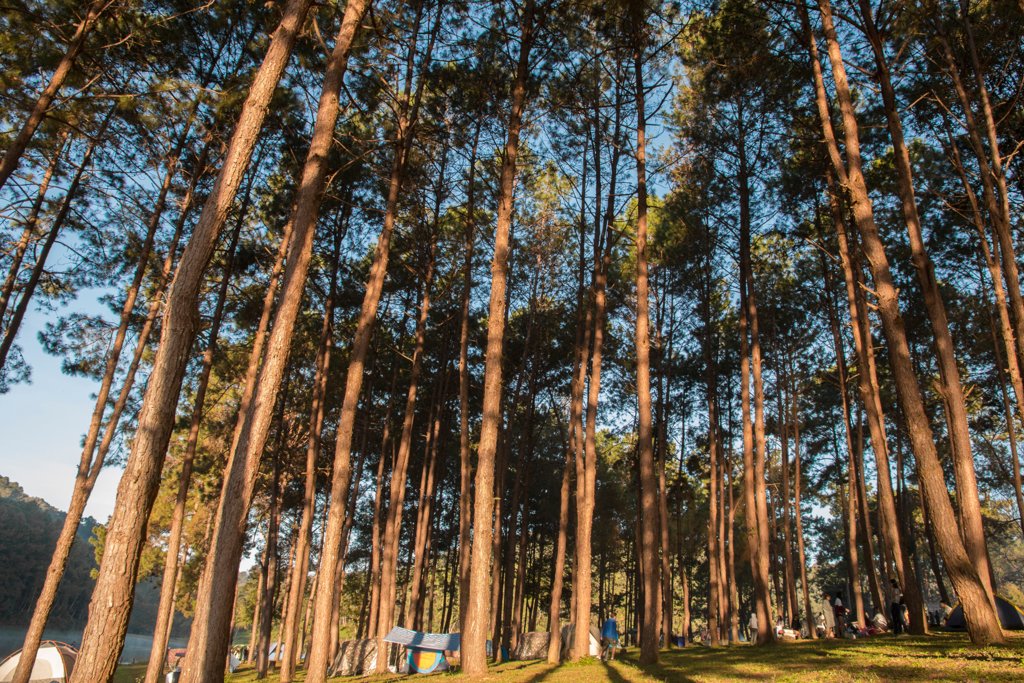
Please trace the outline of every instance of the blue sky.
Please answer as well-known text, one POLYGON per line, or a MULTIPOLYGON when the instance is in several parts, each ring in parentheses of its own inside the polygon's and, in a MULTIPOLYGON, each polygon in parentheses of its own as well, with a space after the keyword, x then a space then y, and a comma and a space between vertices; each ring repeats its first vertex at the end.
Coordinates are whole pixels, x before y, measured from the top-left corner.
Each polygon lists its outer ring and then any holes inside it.
MULTIPOLYGON (((96 383, 88 379, 63 375, 59 359, 43 352, 36 335, 46 322, 46 313, 31 309, 26 315, 18 340, 32 369, 32 383, 16 385, 0 399, 0 473, 19 483, 29 495, 41 498, 62 511, 67 509, 81 452, 81 442, 92 411, 96 383)), ((108 468, 100 475, 85 513, 104 523, 112 512, 120 468, 108 468)), ((101 310, 93 292, 86 291, 69 307, 75 310, 90 309, 101 310)))

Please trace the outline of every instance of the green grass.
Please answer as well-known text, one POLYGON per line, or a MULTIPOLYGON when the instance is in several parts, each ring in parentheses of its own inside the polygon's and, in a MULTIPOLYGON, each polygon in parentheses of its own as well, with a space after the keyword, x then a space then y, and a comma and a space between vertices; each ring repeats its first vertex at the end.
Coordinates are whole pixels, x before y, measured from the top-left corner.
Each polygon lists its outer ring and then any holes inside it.
POLYGON ((114 683, 135 683, 136 679, 141 679, 145 674, 147 664, 143 663, 141 664, 125 664, 119 665, 115 672, 114 679, 114 683))
MULTIPOLYGON (((879 636, 871 639, 789 642, 766 648, 757 648, 746 645, 715 648, 695 646, 662 652, 660 664, 641 668, 636 664, 636 649, 627 650, 621 660, 609 665, 595 660, 554 666, 539 662, 513 662, 493 667, 486 677, 475 679, 489 683, 617 683, 761 681, 826 681, 830 682, 879 681, 1024 681, 1024 636, 1014 634, 1007 646, 974 648, 963 634, 942 633, 927 637, 901 637, 879 636)), ((228 678, 229 683, 250 683, 255 680, 255 672, 243 670, 228 678)), ((370 681, 393 681, 403 677, 391 675, 366 678, 370 681)), ((459 674, 439 674, 444 679, 463 679, 459 674)), ((338 678, 334 681, 357 680, 338 678)))

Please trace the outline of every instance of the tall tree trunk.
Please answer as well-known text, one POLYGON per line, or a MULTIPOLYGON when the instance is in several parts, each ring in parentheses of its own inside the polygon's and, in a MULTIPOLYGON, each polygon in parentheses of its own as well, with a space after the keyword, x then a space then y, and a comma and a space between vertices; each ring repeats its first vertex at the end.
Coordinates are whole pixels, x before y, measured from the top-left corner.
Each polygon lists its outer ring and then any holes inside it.
POLYGON ((391 628, 396 606, 398 558, 406 489, 406 482, 412 443, 419 382, 422 366, 427 324, 431 302, 437 244, 436 232, 432 237, 428 259, 422 285, 422 295, 416 327, 408 387, 404 409, 403 424, 391 480, 391 486, 382 544, 381 575, 381 594, 378 611, 377 627, 377 671, 384 674, 387 670, 388 658, 384 656, 386 646, 383 639, 391 628))
MULTIPOLYGON (((285 400, 282 400, 278 418, 278 446, 274 456, 267 538, 264 591, 261 601, 260 631, 258 639, 256 663, 256 680, 266 678, 269 668, 270 648, 276 592, 278 581, 278 540, 280 521, 280 469, 281 447, 285 434, 284 413, 285 400)), ((279 660, 279 653, 275 653, 275 659, 279 660)))
POLYGON ((562 474, 560 489, 558 531, 554 550, 552 583, 548 613, 549 619, 549 641, 547 653, 547 662, 554 664, 560 663, 561 637, 560 615, 562 598, 569 519, 571 476, 573 465, 573 453, 567 438, 566 456, 562 474))
POLYGON ((266 575, 267 559, 270 547, 268 543, 264 549, 263 555, 259 563, 259 570, 252 619, 250 629, 249 654, 247 661, 255 665, 258 652, 259 636, 261 630, 259 625, 263 610, 263 604, 266 580, 266 575))
POLYGON ((84 14, 77 24, 64 52, 46 86, 37 98, 29 115, 21 127, 0 161, 0 189, 4 186, 17 167, 32 138, 39 127, 73 67, 84 46, 85 41, 104 11, 113 4, 112 0, 93 0, 85 9, 84 14))
POLYGON ((764 436, 763 387, 761 380, 760 344, 757 332, 757 312, 750 254, 749 172, 747 166, 744 137, 741 130, 740 170, 737 178, 740 189, 740 278, 741 402, 743 414, 744 481, 745 520, 748 549, 754 582, 754 599, 758 620, 757 644, 762 645, 774 642, 769 574, 769 529, 764 474, 766 451, 764 436), (750 388, 753 387, 753 406, 750 388))
MULTIPOLYGON (((147 385, 136 434, 119 488, 106 539, 105 563, 101 564, 90 604, 90 618, 82 637, 82 647, 71 679, 72 683, 94 683, 110 681, 123 647, 140 555, 146 538, 146 525, 159 485, 160 473, 175 418, 177 401, 190 350, 196 334, 199 292, 209 259, 250 160, 272 96, 312 0, 290 0, 283 10, 282 21, 272 36, 264 61, 255 77, 225 156, 224 163, 179 265, 170 292, 162 324, 161 341, 147 385)), ((223 675, 223 668, 213 680, 223 675)))
MULTIPOLYGON (((850 571, 850 582, 852 587, 855 612, 859 619, 864 619, 863 600, 860 579, 860 559, 857 547, 858 525, 867 530, 864 518, 868 502, 859 500, 862 493, 857 465, 858 453, 863 446, 863 421, 861 412, 858 408, 855 438, 852 411, 849 402, 847 364, 844 345, 838 319, 832 298, 832 283, 828 266, 822 253, 821 262, 823 281, 823 301, 832 334, 837 370, 837 379, 841 402, 847 458, 848 492, 846 503, 846 521, 847 529, 846 548, 850 571)), ((869 573, 873 572, 873 561, 869 552, 867 560, 869 573)), ((877 588, 877 576, 870 579, 877 588)), ((865 547, 869 546, 869 539, 864 539, 865 547)), ((876 601, 880 600, 880 595, 876 595, 876 601)))
POLYGON ((294 675, 298 659, 301 654, 298 647, 299 633, 299 613, 307 582, 316 494, 317 464, 321 449, 321 437, 326 405, 326 395, 334 333, 333 321, 341 243, 344 235, 351 204, 346 203, 340 223, 336 228, 330 266, 330 282, 324 308, 324 315, 316 357, 310 412, 309 432, 307 440, 303 502, 296 544, 296 566, 289 586, 288 609, 282 620, 282 629, 284 633, 284 647, 278 658, 280 683, 290 683, 294 675))
MULTIPOLYGON (((344 501, 351 479, 351 449, 353 430, 369 345, 387 271, 391 244, 408 155, 413 142, 424 82, 421 74, 413 94, 416 47, 414 42, 409 48, 404 89, 399 101, 398 129, 382 228, 376 245, 350 353, 335 448, 328 519, 322 556, 326 561, 319 571, 334 575, 344 537, 347 516, 344 501)), ((315 622, 307 668, 307 683, 323 683, 326 677, 330 644, 330 623, 323 618, 315 622)), ((337 600, 336 585, 324 585, 317 595, 315 613, 328 614, 337 600)), ((429 63, 439 17, 431 34, 424 61, 429 63)))
POLYGON ((189 431, 182 460, 177 492, 167 544, 166 557, 159 603, 150 656, 145 675, 145 683, 158 683, 163 671, 163 663, 173 621, 174 604, 179 566, 180 547, 184 526, 186 506, 210 377, 233 268, 234 258, 242 228, 247 212, 248 200, 239 213, 226 254, 227 258, 225 263, 209 333, 209 338, 204 353, 194 401, 189 431))
POLYGON ((840 261, 844 277, 846 295, 858 368, 858 392, 866 411, 872 449, 875 457, 879 525, 887 556, 891 557, 896 571, 896 577, 905 597, 910 619, 910 632, 919 635, 926 633, 927 627, 919 581, 906 552, 899 527, 890 471, 889 452, 879 386, 874 358, 873 343, 867 309, 862 290, 860 262, 851 246, 843 210, 833 176, 831 172, 827 174, 830 212, 838 240, 840 261))
POLYGON ((787 627, 790 627, 798 612, 795 583, 795 575, 793 570, 792 535, 790 512, 790 487, 789 436, 784 408, 785 400, 785 388, 786 378, 784 373, 777 387, 778 426, 781 449, 781 474, 782 520, 783 529, 782 550, 785 598, 788 620, 787 627))
POLYGON ((471 675, 480 675, 486 672, 486 638, 488 621, 488 580, 491 556, 493 498, 479 493, 492 491, 494 484, 494 463, 501 420, 502 376, 508 262, 519 138, 527 96, 526 87, 530 67, 529 58, 534 36, 534 0, 527 0, 523 12, 519 50, 515 77, 511 89, 511 101, 506 140, 501 166, 486 346, 483 404, 483 418, 478 448, 478 464, 475 481, 477 494, 474 500, 474 537, 472 545, 469 592, 462 643, 462 663, 464 672, 471 675))
POLYGON ((659 589, 660 583, 660 562, 658 557, 659 531, 659 517, 658 488, 653 451, 650 372, 649 304, 647 249, 646 124, 643 60, 646 25, 643 8, 637 7, 633 12, 633 54, 637 116, 636 161, 637 186, 636 289, 636 312, 635 335, 638 406, 638 448, 640 488, 641 546, 644 613, 640 631, 640 663, 651 664, 658 662, 660 619, 659 589))
POLYGON ((392 381, 392 390, 389 394, 389 402, 385 415, 381 449, 377 468, 375 494, 371 530, 371 549, 369 573, 370 590, 369 611, 369 618, 367 634, 376 634, 378 621, 380 594, 380 566, 381 560, 380 531, 383 526, 381 522, 384 513, 383 500, 385 492, 384 485, 384 473, 390 436, 391 409, 390 396, 396 383, 397 372, 392 381))
MULTIPOLYGON (((936 537, 952 581, 964 607, 970 638, 976 645, 1002 642, 1004 637, 985 588, 960 539, 955 515, 951 505, 929 420, 925 412, 920 388, 912 363, 905 329, 899 309, 898 294, 889 269, 888 259, 874 220, 871 202, 861 168, 857 122, 841 56, 836 49, 830 49, 830 58, 844 125, 848 165, 843 165, 829 116, 828 101, 820 71, 815 40, 806 29, 815 73, 816 101, 829 155, 840 181, 847 189, 852 209, 873 276, 878 309, 887 342, 898 398, 910 438, 925 506, 936 522, 936 537)), ((826 32, 834 34, 829 12, 822 12, 826 32)), ((803 3, 798 3, 803 14, 807 11, 803 3)))
POLYGON ((460 632, 464 632, 464 622, 469 586, 470 549, 471 541, 472 482, 473 469, 469 425, 469 386, 470 382, 468 360, 470 313, 470 303, 472 288, 472 274, 475 239, 475 219, 476 205, 475 180, 477 156, 481 125, 478 119, 475 129, 470 155, 466 194, 466 220, 464 242, 463 285, 461 305, 459 360, 459 432, 460 436, 459 543, 458 583, 459 587, 459 620, 460 632))
POLYGON ((333 50, 329 57, 312 136, 292 211, 288 253, 279 302, 251 403, 238 418, 241 426, 227 466, 210 553, 199 584, 193 628, 184 664, 183 683, 202 683, 223 675, 223 663, 227 656, 230 607, 228 599, 236 582, 248 509, 251 501, 278 391, 290 354, 292 337, 306 283, 320 205, 327 178, 327 161, 339 112, 339 97, 351 45, 370 0, 349 0, 333 50))
MULTIPOLYGON (((588 655, 592 587, 591 574, 591 546, 595 500, 597 467, 596 422, 601 383, 603 344, 607 304, 607 277, 611 259, 611 224, 614 214, 614 197, 620 153, 618 145, 613 145, 611 161, 608 206, 602 227, 598 216, 595 220, 595 243, 593 270, 593 297, 590 370, 584 430, 583 468, 584 478, 577 480, 577 489, 583 488, 582 501, 578 490, 576 553, 574 571, 579 573, 578 593, 574 618, 577 627, 575 632, 574 655, 580 657, 588 655)), ((601 179, 599 132, 595 132, 595 173, 599 189, 601 179)), ((616 142, 619 136, 620 118, 619 96, 617 91, 612 138, 616 142)), ((602 198, 599 190, 595 196, 595 205, 599 205, 602 198)))
POLYGON ((816 621, 810 596, 810 591, 807 575, 807 564, 805 550, 802 517, 801 501, 802 491, 802 475, 800 441, 799 410, 799 395, 795 388, 795 381, 792 371, 788 374, 791 389, 789 393, 790 401, 789 425, 792 430, 794 457, 794 507, 795 527, 802 594, 806 624, 811 639, 817 639, 816 621))
MULTIPOLYGON (((717 481, 720 471, 717 436, 717 414, 714 395, 714 384, 711 374, 711 366, 708 364, 707 378, 709 433, 708 432, 709 466, 710 471, 708 486, 709 506, 708 535, 708 545, 707 549, 709 576, 708 617, 708 628, 711 646, 719 645, 720 631, 719 617, 721 608, 719 602, 719 585, 721 578, 719 574, 718 547, 720 540, 718 536, 720 502, 717 495, 719 489, 717 481)), ((705 343, 705 363, 710 352, 709 346, 705 343)))
MULTIPOLYGON (((917 274, 927 314, 934 336, 934 349, 942 383, 951 442, 959 512, 964 545, 987 593, 994 606, 994 587, 985 538, 965 400, 945 306, 923 236, 916 200, 912 167, 881 36, 875 24, 869 0, 859 0, 864 30, 875 57, 876 79, 879 84, 890 137, 893 145, 898 195, 911 249, 911 261, 917 274)), ((830 54, 841 60, 840 47, 834 29, 825 32, 830 54)), ((828 0, 820 3, 823 15, 831 12, 828 0)), ((831 17, 826 21, 831 26, 831 17)))
MULTIPOLYGON (((727 542, 728 546, 727 559, 727 576, 731 607, 730 612, 730 638, 732 643, 739 643, 739 616, 740 604, 735 562, 735 515, 734 486, 732 476, 733 468, 730 457, 726 454, 727 491, 729 509, 727 523, 727 542)), ((686 604, 687 615, 690 605, 686 604)), ((689 637, 688 631, 685 635, 689 637)))
MULTIPOLYGON (((875 550, 871 520, 870 507, 868 501, 864 469, 863 446, 863 420, 858 407, 858 424, 857 447, 855 451, 856 480, 860 531, 862 537, 865 566, 873 606, 876 612, 884 614, 886 605, 875 561, 875 550)), ((862 626, 867 626, 868 615, 864 614, 862 626)))

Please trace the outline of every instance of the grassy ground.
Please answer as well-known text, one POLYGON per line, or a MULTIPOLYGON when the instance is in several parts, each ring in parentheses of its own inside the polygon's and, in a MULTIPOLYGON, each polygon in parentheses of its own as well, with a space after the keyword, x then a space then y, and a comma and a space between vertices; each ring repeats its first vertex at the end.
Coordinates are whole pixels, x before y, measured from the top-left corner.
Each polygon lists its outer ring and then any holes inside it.
MULTIPOLYGON (((711 649, 697 646, 662 653, 660 665, 641 668, 635 662, 636 650, 627 651, 621 660, 609 665, 595 660, 557 666, 536 662, 513 662, 493 668, 488 676, 477 680, 495 683, 650 683, 656 681, 687 682, 770 681, 1024 681, 1024 635, 1015 635, 1007 646, 978 649, 971 646, 964 635, 944 633, 923 638, 879 636, 871 639, 816 641, 784 643, 772 648, 755 648, 744 645, 711 649)), ((229 683, 250 683, 255 680, 254 672, 241 671, 228 679, 229 683)), ((392 675, 370 678, 374 682, 405 678, 392 675)), ((443 678, 462 678, 454 674, 444 674, 443 678)))
POLYGON ((144 676, 147 664, 133 664, 129 665, 125 664, 119 665, 114 676, 114 683, 135 683, 136 679, 140 679, 144 676))

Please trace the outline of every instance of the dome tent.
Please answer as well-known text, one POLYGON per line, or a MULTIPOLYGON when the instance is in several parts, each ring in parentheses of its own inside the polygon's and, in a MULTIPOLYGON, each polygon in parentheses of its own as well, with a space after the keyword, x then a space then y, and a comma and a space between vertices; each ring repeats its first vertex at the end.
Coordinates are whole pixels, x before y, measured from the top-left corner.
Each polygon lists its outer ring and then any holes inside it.
MULTIPOLYGON (((45 641, 40 644, 30 676, 30 683, 66 683, 71 674, 78 654, 77 650, 68 644, 54 641, 45 641)), ((21 658, 22 651, 18 650, 7 657, 0 665, 0 683, 10 683, 13 679, 15 671, 21 658)))
MULTIPOLYGON (((1024 630, 1024 615, 1019 608, 1002 596, 997 595, 995 599, 998 615, 1002 628, 1009 630, 1024 630)), ((945 627, 952 629, 962 629, 966 628, 963 608, 959 601, 945 620, 945 627)))

